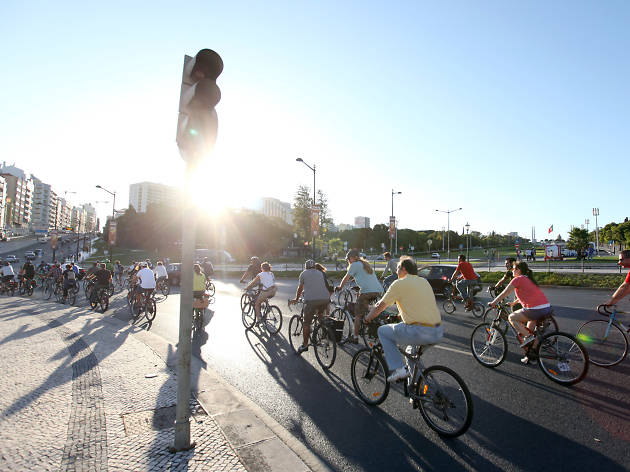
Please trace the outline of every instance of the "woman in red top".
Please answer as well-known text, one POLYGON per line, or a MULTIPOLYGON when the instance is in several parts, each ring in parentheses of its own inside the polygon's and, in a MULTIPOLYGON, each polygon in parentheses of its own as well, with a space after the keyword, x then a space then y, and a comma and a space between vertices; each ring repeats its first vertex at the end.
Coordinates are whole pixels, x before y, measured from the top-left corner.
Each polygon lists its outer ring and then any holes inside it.
POLYGON ((549 301, 545 295, 535 282, 532 271, 530 270, 525 262, 513 262, 513 278, 509 284, 502 293, 497 296, 490 304, 493 307, 500 301, 515 291, 516 295, 515 303, 519 303, 524 307, 512 313, 509 317, 509 322, 518 332, 521 336, 522 341, 520 346, 524 347, 534 341, 534 336, 531 334, 536 325, 537 321, 551 314, 552 310, 549 301), (527 328, 524 326, 527 322, 527 328))

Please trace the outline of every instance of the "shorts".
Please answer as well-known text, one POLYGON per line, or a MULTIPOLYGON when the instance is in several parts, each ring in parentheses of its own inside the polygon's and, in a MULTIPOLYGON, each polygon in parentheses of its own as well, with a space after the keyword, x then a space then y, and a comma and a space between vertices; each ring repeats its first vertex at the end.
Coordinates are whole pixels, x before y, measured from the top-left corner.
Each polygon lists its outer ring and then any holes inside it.
POLYGON ((266 290, 262 290, 258 296, 257 301, 261 303, 271 298, 275 295, 277 291, 277 287, 275 285, 266 290))
POLYGON ((329 298, 324 300, 313 300, 305 301, 304 306, 304 325, 308 326, 312 323, 314 316, 316 312, 323 313, 330 302, 329 298))
POLYGON ((546 308, 533 309, 521 308, 520 313, 528 319, 533 321, 537 321, 542 319, 552 314, 552 307, 544 307, 546 308))
POLYGON ((378 299, 381 293, 373 292, 367 293, 360 293, 355 306, 355 316, 362 316, 367 313, 368 309, 370 303, 378 299))

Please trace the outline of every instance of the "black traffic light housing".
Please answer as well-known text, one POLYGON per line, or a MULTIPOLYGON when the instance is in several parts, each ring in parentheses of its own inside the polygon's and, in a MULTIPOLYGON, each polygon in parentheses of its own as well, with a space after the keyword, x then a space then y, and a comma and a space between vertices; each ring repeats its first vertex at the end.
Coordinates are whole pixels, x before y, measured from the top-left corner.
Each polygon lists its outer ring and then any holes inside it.
POLYGON ((195 57, 185 56, 183 69, 176 140, 182 157, 187 161, 195 161, 211 153, 216 141, 218 126, 218 118, 215 108, 221 97, 221 92, 215 81, 223 70, 223 62, 220 56, 215 51, 208 49, 201 49, 195 57))

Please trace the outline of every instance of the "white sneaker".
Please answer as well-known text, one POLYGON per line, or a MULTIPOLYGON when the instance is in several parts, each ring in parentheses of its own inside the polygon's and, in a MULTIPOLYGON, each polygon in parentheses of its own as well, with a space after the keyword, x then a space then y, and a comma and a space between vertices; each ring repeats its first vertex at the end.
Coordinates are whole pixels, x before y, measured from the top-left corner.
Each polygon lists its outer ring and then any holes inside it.
POLYGON ((405 350, 406 353, 413 356, 417 354, 418 352, 418 346, 412 345, 408 345, 405 350))
POLYGON ((406 366, 403 366, 403 367, 396 369, 387 379, 388 382, 394 382, 398 380, 406 378, 410 376, 410 374, 406 366))

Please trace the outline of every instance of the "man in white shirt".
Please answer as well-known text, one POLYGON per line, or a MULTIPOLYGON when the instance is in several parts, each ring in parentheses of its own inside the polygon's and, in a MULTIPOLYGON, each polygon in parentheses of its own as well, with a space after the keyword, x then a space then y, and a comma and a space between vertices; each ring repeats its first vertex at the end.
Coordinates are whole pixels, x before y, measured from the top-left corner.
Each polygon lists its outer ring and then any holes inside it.
POLYGON ((147 267, 147 263, 143 261, 140 265, 140 269, 136 275, 139 281, 139 287, 140 293, 144 293, 147 297, 151 294, 156 287, 155 275, 153 271, 147 267))
POLYGON ((4 266, 2 267, 2 271, 3 281, 6 283, 12 280, 13 280, 15 274, 13 269, 9 262, 4 262, 4 266))
POLYGON ((156 279, 157 279, 158 284, 161 280, 165 280, 168 279, 168 274, 166 268, 163 264, 162 261, 158 261, 156 266, 154 270, 156 279))

